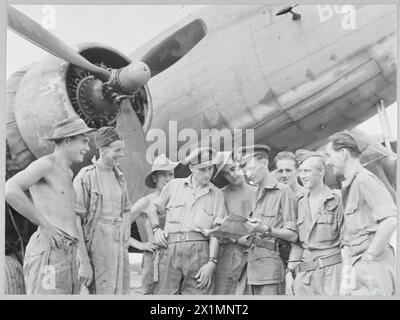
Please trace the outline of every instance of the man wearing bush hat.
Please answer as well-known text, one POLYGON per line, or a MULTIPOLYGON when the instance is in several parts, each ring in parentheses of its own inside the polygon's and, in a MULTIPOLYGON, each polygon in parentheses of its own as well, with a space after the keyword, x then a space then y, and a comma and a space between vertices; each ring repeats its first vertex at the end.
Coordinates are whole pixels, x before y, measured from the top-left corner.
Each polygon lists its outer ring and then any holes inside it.
POLYGON ((295 198, 289 187, 279 183, 274 179, 268 168, 268 155, 270 148, 265 145, 255 145, 241 148, 235 151, 235 156, 239 158, 246 180, 249 184, 257 186, 256 199, 252 206, 253 210, 246 223, 246 227, 253 236, 252 237, 247 259, 247 265, 240 279, 236 292, 237 294, 260 295, 276 295, 284 293, 284 268, 282 259, 279 252, 279 241, 297 242, 296 209, 295 198))
POLYGON ((217 262, 218 252, 218 240, 213 237, 209 238, 203 234, 201 230, 210 229, 214 226, 216 219, 224 217, 226 211, 222 192, 210 182, 217 162, 216 152, 213 148, 204 147, 194 149, 180 165, 189 167, 191 174, 186 178, 174 179, 168 183, 147 213, 152 224, 156 244, 161 247, 159 268, 158 272, 159 278, 155 286, 155 294, 208 294, 212 293, 213 276, 217 262), (160 226, 157 211, 166 213, 166 221, 164 231, 160 226))
MULTIPOLYGON (((80 234, 73 203, 74 195, 71 166, 83 162, 85 154, 90 150, 88 144, 89 140, 88 133, 94 130, 88 127, 82 119, 75 115, 59 122, 54 125, 52 133, 45 139, 55 142, 54 152, 38 159, 33 162, 26 168, 8 180, 5 186, 5 197, 7 202, 22 215, 38 226, 37 230, 31 237, 27 246, 24 261, 24 276, 27 295, 46 294, 79 294, 78 276, 76 265, 78 244, 81 240, 80 234), (25 194, 28 189, 30 193, 31 199, 25 194)), ((90 273, 86 280, 90 280, 90 273)))
MULTIPOLYGON (((166 184, 174 178, 174 170, 178 163, 170 161, 165 154, 160 154, 153 162, 151 170, 145 178, 144 184, 155 191, 139 199, 131 208, 131 224, 138 219, 143 219, 143 223, 145 227, 145 236, 141 239, 144 243, 139 242, 131 237, 130 245, 143 251, 142 274, 142 294, 154 294, 154 278, 158 276, 154 272, 154 268, 158 268, 159 259, 159 255, 154 244, 154 237, 151 225, 148 218, 144 213, 151 202, 158 198, 166 184)), ((159 217, 160 228, 164 228, 165 224, 165 214, 161 214, 159 217)))
POLYGON ((130 290, 130 276, 128 252, 128 244, 130 233, 129 213, 131 206, 124 177, 118 166, 124 154, 125 144, 122 137, 114 127, 101 127, 95 135, 95 145, 99 150, 100 158, 92 165, 82 168, 74 180, 74 186, 76 194, 76 213, 81 217, 83 224, 83 233, 87 248, 79 248, 80 255, 79 268, 80 274, 88 274, 93 268, 93 282, 89 289, 92 294, 128 294, 130 290))

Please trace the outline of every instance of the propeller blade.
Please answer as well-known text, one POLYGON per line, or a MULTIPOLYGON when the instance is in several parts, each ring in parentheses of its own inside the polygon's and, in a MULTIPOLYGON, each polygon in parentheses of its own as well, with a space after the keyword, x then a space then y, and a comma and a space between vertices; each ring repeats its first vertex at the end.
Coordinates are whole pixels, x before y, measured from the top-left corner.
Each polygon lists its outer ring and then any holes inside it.
POLYGON ((150 164, 147 162, 146 157, 147 145, 145 136, 142 125, 133 109, 129 99, 123 99, 119 107, 120 109, 117 120, 116 129, 120 132, 124 139, 125 143, 125 156, 121 162, 121 166, 126 180, 131 201, 133 202, 144 195, 147 189, 144 184, 145 176, 150 172, 151 168, 150 164))
POLYGON ((110 72, 92 64, 82 56, 76 52, 55 36, 40 25, 22 13, 11 6, 8 6, 8 27, 24 38, 48 52, 62 59, 91 72, 103 81, 107 81, 110 76, 110 72))
POLYGON ((206 34, 206 28, 204 23, 201 19, 197 19, 186 25, 168 37, 160 43, 148 51, 141 60, 147 64, 150 68, 152 77, 168 68, 179 60, 191 50, 206 34))
MULTIPOLYGON (((150 164, 146 160, 146 156, 147 146, 142 126, 136 114, 133 109, 129 99, 124 99, 119 106, 120 110, 118 115, 116 129, 123 135, 125 143, 125 156, 121 162, 121 166, 127 185, 129 196, 132 203, 136 202, 141 197, 150 191, 145 185, 144 183, 146 175, 150 172, 151 168, 150 164)), ((141 217, 136 222, 136 223, 141 239, 147 239, 147 236, 144 221, 141 217)))

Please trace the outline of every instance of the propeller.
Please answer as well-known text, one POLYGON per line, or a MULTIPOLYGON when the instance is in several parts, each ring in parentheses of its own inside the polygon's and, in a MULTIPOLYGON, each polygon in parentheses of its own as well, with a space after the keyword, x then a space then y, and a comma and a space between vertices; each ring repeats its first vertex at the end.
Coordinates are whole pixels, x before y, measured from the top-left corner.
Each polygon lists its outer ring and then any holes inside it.
MULTIPOLYGON (((151 49, 139 59, 120 69, 109 71, 94 65, 40 25, 13 7, 8 6, 8 27, 24 38, 48 52, 70 63, 90 72, 104 82, 106 89, 102 86, 100 90, 102 94, 106 91, 112 93, 120 93, 129 95, 145 85, 150 78, 162 72, 178 61, 192 49, 206 34, 206 28, 202 20, 197 19, 184 26, 166 38, 151 49)), ((118 104, 119 112, 115 128, 124 136, 126 154, 121 163, 131 201, 135 201, 148 191, 143 187, 145 176, 151 168, 146 159, 147 146, 144 132, 141 124, 132 106, 130 97, 122 97, 118 104)), ((144 226, 138 223, 139 232, 142 234, 144 226)))
POLYGON ((8 12, 8 26, 15 32, 24 38, 48 52, 64 60, 91 72, 103 81, 107 81, 110 77, 111 73, 108 71, 92 64, 82 56, 72 49, 62 41, 33 20, 11 6, 7 6, 8 12))
MULTIPOLYGON (((206 35, 206 28, 202 20, 196 19, 176 31, 148 51, 139 61, 133 62, 123 68, 111 71, 98 67, 90 62, 36 22, 11 6, 7 6, 9 28, 27 40, 38 46, 51 54, 82 68, 92 73, 104 82, 108 83, 114 91, 125 93, 134 92, 147 83, 150 78, 165 70, 178 61, 196 45, 206 35)), ((147 147, 142 125, 133 109, 129 98, 125 97, 119 103, 119 112, 116 126, 123 136, 126 143, 127 156, 121 165, 125 168, 128 187, 131 195, 143 194, 144 173, 150 171, 150 166, 145 158, 147 147)))
POLYGON ((104 82, 108 82, 112 76, 111 80, 116 86, 116 91, 133 92, 147 83, 150 77, 154 76, 168 68, 179 60, 188 52, 205 36, 206 32, 204 24, 199 18, 181 28, 155 46, 146 53, 140 61, 133 62, 114 73, 94 65, 67 45, 57 37, 48 31, 39 24, 11 6, 8 6, 8 25, 14 32, 48 52, 62 59, 91 72, 104 82))

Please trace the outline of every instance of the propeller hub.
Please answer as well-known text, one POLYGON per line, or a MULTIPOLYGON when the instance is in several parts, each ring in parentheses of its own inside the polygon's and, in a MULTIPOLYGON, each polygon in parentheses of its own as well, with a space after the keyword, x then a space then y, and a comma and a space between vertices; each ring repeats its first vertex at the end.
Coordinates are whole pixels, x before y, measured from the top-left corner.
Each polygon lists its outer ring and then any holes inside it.
POLYGON ((144 62, 138 61, 136 62, 131 62, 128 66, 121 68, 117 74, 117 81, 119 85, 124 91, 132 93, 136 91, 141 87, 142 87, 147 83, 151 76, 151 72, 149 67, 144 62))

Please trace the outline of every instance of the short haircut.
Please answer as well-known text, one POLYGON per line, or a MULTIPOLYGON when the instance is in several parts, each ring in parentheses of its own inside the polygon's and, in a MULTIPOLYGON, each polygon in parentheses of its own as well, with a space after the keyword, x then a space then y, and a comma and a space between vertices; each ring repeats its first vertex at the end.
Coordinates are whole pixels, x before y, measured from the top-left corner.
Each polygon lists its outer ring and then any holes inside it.
POLYGON ((314 166, 313 167, 318 170, 321 171, 326 171, 326 165, 325 158, 321 156, 313 155, 303 161, 299 164, 299 167, 301 167, 303 163, 304 163, 310 159, 315 159, 314 164, 313 162, 314 166))
POLYGON ((345 132, 340 132, 334 134, 329 137, 329 142, 333 143, 332 144, 332 147, 334 151, 338 151, 342 149, 347 149, 352 157, 355 158, 359 158, 361 154, 359 147, 357 143, 351 135, 350 135, 345 132))
POLYGON ((239 160, 239 167, 242 168, 246 167, 249 163, 255 164, 254 163, 254 161, 266 160, 268 163, 269 157, 268 159, 268 154, 264 152, 260 152, 262 153, 256 153, 252 155, 244 157, 243 159, 239 160))
POLYGON ((316 164, 316 168, 321 171, 326 170, 326 166, 325 159, 323 157, 319 157, 315 156, 314 158, 317 158, 318 160, 316 164))
POLYGON ((290 160, 294 161, 295 167, 298 168, 298 164, 296 156, 293 152, 289 151, 281 151, 275 156, 274 161, 275 166, 277 166, 277 162, 280 160, 290 160))

